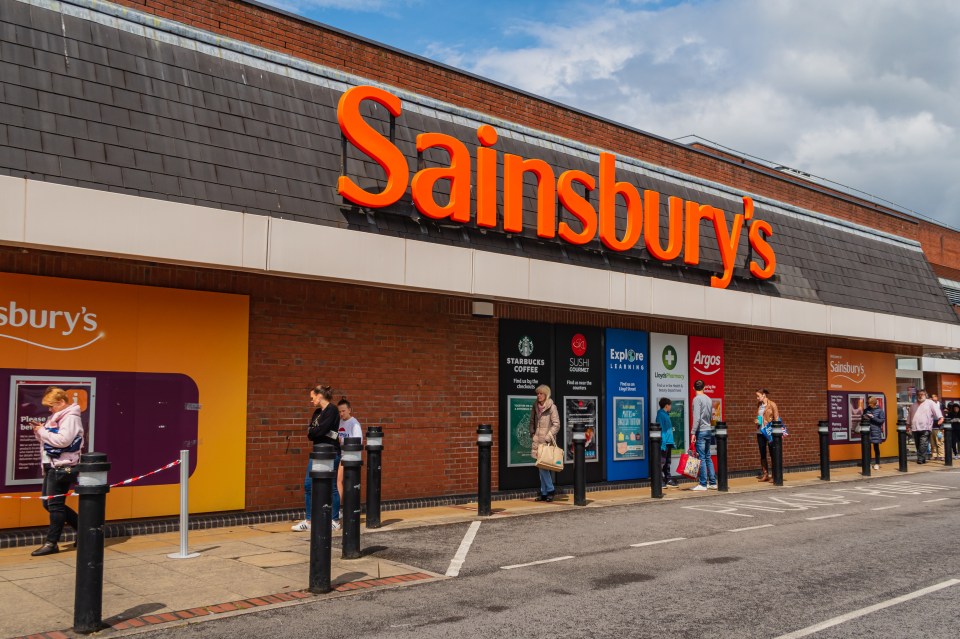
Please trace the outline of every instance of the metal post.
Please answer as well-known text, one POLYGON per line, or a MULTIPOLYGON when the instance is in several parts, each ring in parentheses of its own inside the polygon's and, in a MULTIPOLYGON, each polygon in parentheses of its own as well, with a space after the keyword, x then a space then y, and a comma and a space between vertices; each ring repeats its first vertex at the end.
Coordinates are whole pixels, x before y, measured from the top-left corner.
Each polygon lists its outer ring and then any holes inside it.
POLYGON ((729 488, 728 483, 728 457, 727 453, 728 435, 727 424, 723 421, 718 421, 716 425, 715 434, 717 442, 717 453, 718 463, 717 474, 718 492, 728 492, 729 488))
POLYGON ((75 591, 73 631, 86 634, 103 630, 102 611, 105 501, 110 488, 107 481, 107 474, 111 466, 105 453, 93 452, 81 455, 77 488, 75 490, 79 497, 75 591))
POLYGON ((342 559, 357 559, 361 557, 360 546, 360 508, 362 449, 362 441, 360 437, 348 437, 343 440, 341 463, 344 467, 344 474, 343 481, 345 494, 341 496, 343 501, 343 512, 342 559))
POLYGON ((181 559, 194 558, 200 556, 200 553, 188 553, 188 546, 189 522, 189 492, 188 487, 189 477, 190 457, 189 450, 180 450, 180 519, 179 523, 180 549, 178 553, 171 553, 166 556, 171 559, 181 559))
POLYGON ((312 482, 312 495, 309 568, 309 591, 315 594, 323 594, 331 591, 332 506, 332 494, 336 473, 334 469, 336 455, 333 446, 326 444, 315 444, 310 455, 310 475, 312 482))
POLYGON ((960 419, 944 420, 942 428, 944 436, 944 465, 947 467, 953 467, 953 440, 956 436, 957 430, 960 425, 960 419))
POLYGON ((370 426, 367 430, 367 484, 366 507, 366 528, 375 529, 381 526, 381 470, 383 443, 383 432, 380 426, 370 426))
POLYGON ((573 427, 574 459, 575 464, 574 473, 574 504, 577 506, 586 506, 585 475, 585 451, 586 429, 581 423, 573 427))
POLYGON ((783 465, 782 444, 783 422, 778 419, 773 421, 772 425, 773 447, 772 453, 773 473, 773 484, 776 486, 783 486, 783 465))
POLYGON ((661 466, 662 466, 661 451, 662 434, 659 422, 654 421, 650 425, 650 431, 649 435, 650 443, 650 466, 649 470, 650 476, 651 498, 659 499, 663 497, 663 484, 661 466))
POLYGON ((820 460, 820 479, 826 481, 830 481, 830 475, 829 440, 829 421, 825 420, 821 420, 818 424, 820 460))
POLYGON ((491 506, 491 478, 492 426, 488 424, 480 424, 477 429, 478 463, 478 516, 488 516, 492 515, 491 506))
POLYGON ((861 472, 862 476, 867 477, 871 476, 870 451, 870 425, 869 416, 863 414, 859 428, 861 440, 861 472))
POLYGON ((908 472, 907 451, 907 423, 905 419, 902 418, 897 421, 898 443, 898 459, 899 463, 898 472, 908 472))

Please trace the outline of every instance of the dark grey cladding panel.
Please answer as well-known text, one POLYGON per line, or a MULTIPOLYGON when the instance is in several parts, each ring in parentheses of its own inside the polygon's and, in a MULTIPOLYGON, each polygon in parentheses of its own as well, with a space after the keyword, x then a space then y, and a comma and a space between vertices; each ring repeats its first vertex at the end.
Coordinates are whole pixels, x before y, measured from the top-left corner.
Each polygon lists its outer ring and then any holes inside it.
MULTIPOLYGON (((335 110, 341 94, 333 90, 11 0, 0 1, 0 173, 162 199, 350 228, 362 231, 615 270, 704 285, 722 268, 716 238, 708 221, 701 224, 699 267, 688 267, 679 259, 667 265, 650 258, 643 242, 625 255, 604 249, 598 239, 583 247, 536 238, 537 185, 532 175, 525 176, 523 194, 523 232, 519 237, 428 219, 415 212, 409 192, 391 208, 367 213, 345 204, 335 191, 341 165, 341 137, 335 110)), ((729 289, 953 322, 957 320, 922 254, 901 245, 839 229, 757 205, 757 218, 771 222, 778 261, 777 279, 765 283, 748 276, 749 253, 745 230, 737 251, 735 276, 729 289)), ((661 193, 659 226, 660 245, 667 245, 669 196, 725 209, 729 224, 742 205, 693 183, 619 170, 616 179, 661 193)), ((406 109, 394 126, 395 143, 417 169, 416 137, 434 130, 456 136, 471 150, 477 146, 476 129, 406 109)), ((503 129, 496 150, 501 179, 505 152, 546 161, 557 175, 573 168, 598 178, 598 157, 578 155, 512 138, 503 129)), ((362 187, 376 191, 384 187, 384 170, 352 147, 348 152, 347 173, 362 187)), ((391 118, 384 108, 369 101, 362 106, 367 121, 388 136, 391 118)), ((446 165, 447 153, 433 149, 423 154, 425 166, 446 165)), ((435 199, 446 203, 450 185, 439 180, 435 199)), ((560 209, 557 219, 579 229, 575 216, 560 209)), ((625 208, 618 198, 618 232, 625 227, 625 208)), ((498 190, 498 207, 503 205, 502 189, 498 190)), ((597 205, 596 191, 588 197, 597 205)))

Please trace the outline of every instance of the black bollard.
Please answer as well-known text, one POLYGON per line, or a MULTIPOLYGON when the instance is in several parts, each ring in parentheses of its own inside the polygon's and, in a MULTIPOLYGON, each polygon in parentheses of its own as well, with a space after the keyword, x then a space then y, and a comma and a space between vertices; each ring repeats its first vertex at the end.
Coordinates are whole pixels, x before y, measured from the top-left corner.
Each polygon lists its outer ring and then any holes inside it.
POLYGON ((477 429, 478 463, 478 516, 488 516, 492 515, 491 506, 491 465, 492 433, 492 426, 488 424, 480 424, 477 429))
POLYGON ((829 443, 829 421, 823 420, 818 422, 818 428, 820 448, 820 479, 826 481, 830 481, 830 466, 829 443))
POLYGON ((309 591, 315 594, 331 592, 332 502, 333 483, 336 477, 334 469, 335 452, 333 446, 326 444, 315 444, 310 455, 312 491, 309 573, 309 591))
POLYGON ((715 433, 717 444, 717 483, 719 492, 728 492, 729 488, 728 483, 728 457, 727 453, 728 435, 727 424, 723 421, 718 421, 716 425, 715 433))
POLYGON ((585 451, 586 429, 581 423, 573 427, 574 459, 575 466, 574 471, 574 504, 577 506, 586 506, 585 475, 585 451))
POLYGON ((772 425, 773 447, 772 452, 773 478, 773 484, 776 486, 783 486, 783 464, 782 431, 783 425, 781 420, 778 419, 773 421, 772 425))
POLYGON ((369 529, 381 528, 381 490, 383 435, 382 427, 376 426, 370 426, 367 430, 367 441, 366 445, 368 466, 367 471, 366 517, 365 527, 369 529))
POLYGON ((342 559, 357 559, 361 557, 360 546, 360 507, 362 452, 361 437, 347 437, 343 441, 341 462, 344 468, 343 484, 344 488, 343 503, 342 559))
POLYGON ((908 472, 907 449, 907 420, 900 418, 897 423, 898 443, 898 459, 899 463, 898 472, 908 472))
POLYGON ((651 422, 650 427, 649 439, 650 441, 649 470, 650 476, 651 498, 659 499, 663 497, 663 481, 661 468, 662 464, 661 455, 661 448, 662 434, 659 422, 651 422))
POLYGON ((77 469, 79 473, 77 486, 75 492, 79 495, 75 591, 73 631, 85 634, 101 631, 105 626, 102 621, 104 537, 105 507, 106 495, 110 489, 107 480, 107 474, 111 466, 105 453, 90 452, 82 455, 77 469))
POLYGON ((944 465, 947 467, 953 467, 953 441, 956 436, 957 429, 960 427, 960 419, 949 420, 945 420, 942 427, 944 438, 944 465))
POLYGON ((870 451, 870 423, 868 415, 864 414, 861 419, 859 430, 861 441, 861 472, 862 476, 867 477, 871 476, 870 451))

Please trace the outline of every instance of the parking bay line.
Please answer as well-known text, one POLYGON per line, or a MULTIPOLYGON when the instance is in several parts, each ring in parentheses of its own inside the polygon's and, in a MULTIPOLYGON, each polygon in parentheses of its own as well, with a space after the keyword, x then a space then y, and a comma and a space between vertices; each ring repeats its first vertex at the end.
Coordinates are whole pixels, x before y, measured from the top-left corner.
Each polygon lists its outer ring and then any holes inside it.
POLYGON ((872 511, 879 511, 896 508, 899 508, 900 506, 898 503, 897 505, 893 505, 885 506, 881 507, 871 508, 872 511))
POLYGON ((460 545, 445 574, 449 577, 454 577, 458 576, 467 555, 479 528, 481 521, 474 521, 471 524, 460 545))
POLYGON ((686 540, 686 538, 672 538, 670 539, 666 539, 654 541, 644 542, 635 544, 631 544, 631 546, 636 548, 650 546, 667 543, 678 541, 686 540))
POLYGON ((775 526, 772 524, 766 524, 764 525, 760 525, 747 527, 728 530, 728 532, 741 532, 754 530, 766 528, 775 526))
POLYGON ((844 513, 837 513, 833 514, 806 518, 806 520, 811 521, 821 520, 826 519, 841 517, 845 515, 844 513))
POLYGON ((944 501, 951 499, 949 498, 939 498, 935 499, 923 500, 923 503, 930 503, 944 501))
POLYGON ((944 582, 864 608, 847 613, 819 623, 775 638, 776 639, 796 639, 817 633, 823 630, 869 614, 925 595, 946 588, 960 584, 960 579, 951 579, 944 582))
POLYGON ((507 570, 538 565, 550 563, 567 560, 575 558, 574 556, 563 556, 521 564, 502 566, 500 569, 507 570))

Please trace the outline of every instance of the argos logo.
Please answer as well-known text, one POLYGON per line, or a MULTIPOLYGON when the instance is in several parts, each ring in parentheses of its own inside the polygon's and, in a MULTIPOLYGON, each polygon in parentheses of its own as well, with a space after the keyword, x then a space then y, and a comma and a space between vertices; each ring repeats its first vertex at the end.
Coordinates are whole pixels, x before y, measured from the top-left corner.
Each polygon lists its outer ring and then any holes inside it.
POLYGON ((719 355, 708 355, 697 351, 693 361, 693 367, 695 371, 704 375, 711 375, 715 374, 720 370, 721 358, 719 355))

